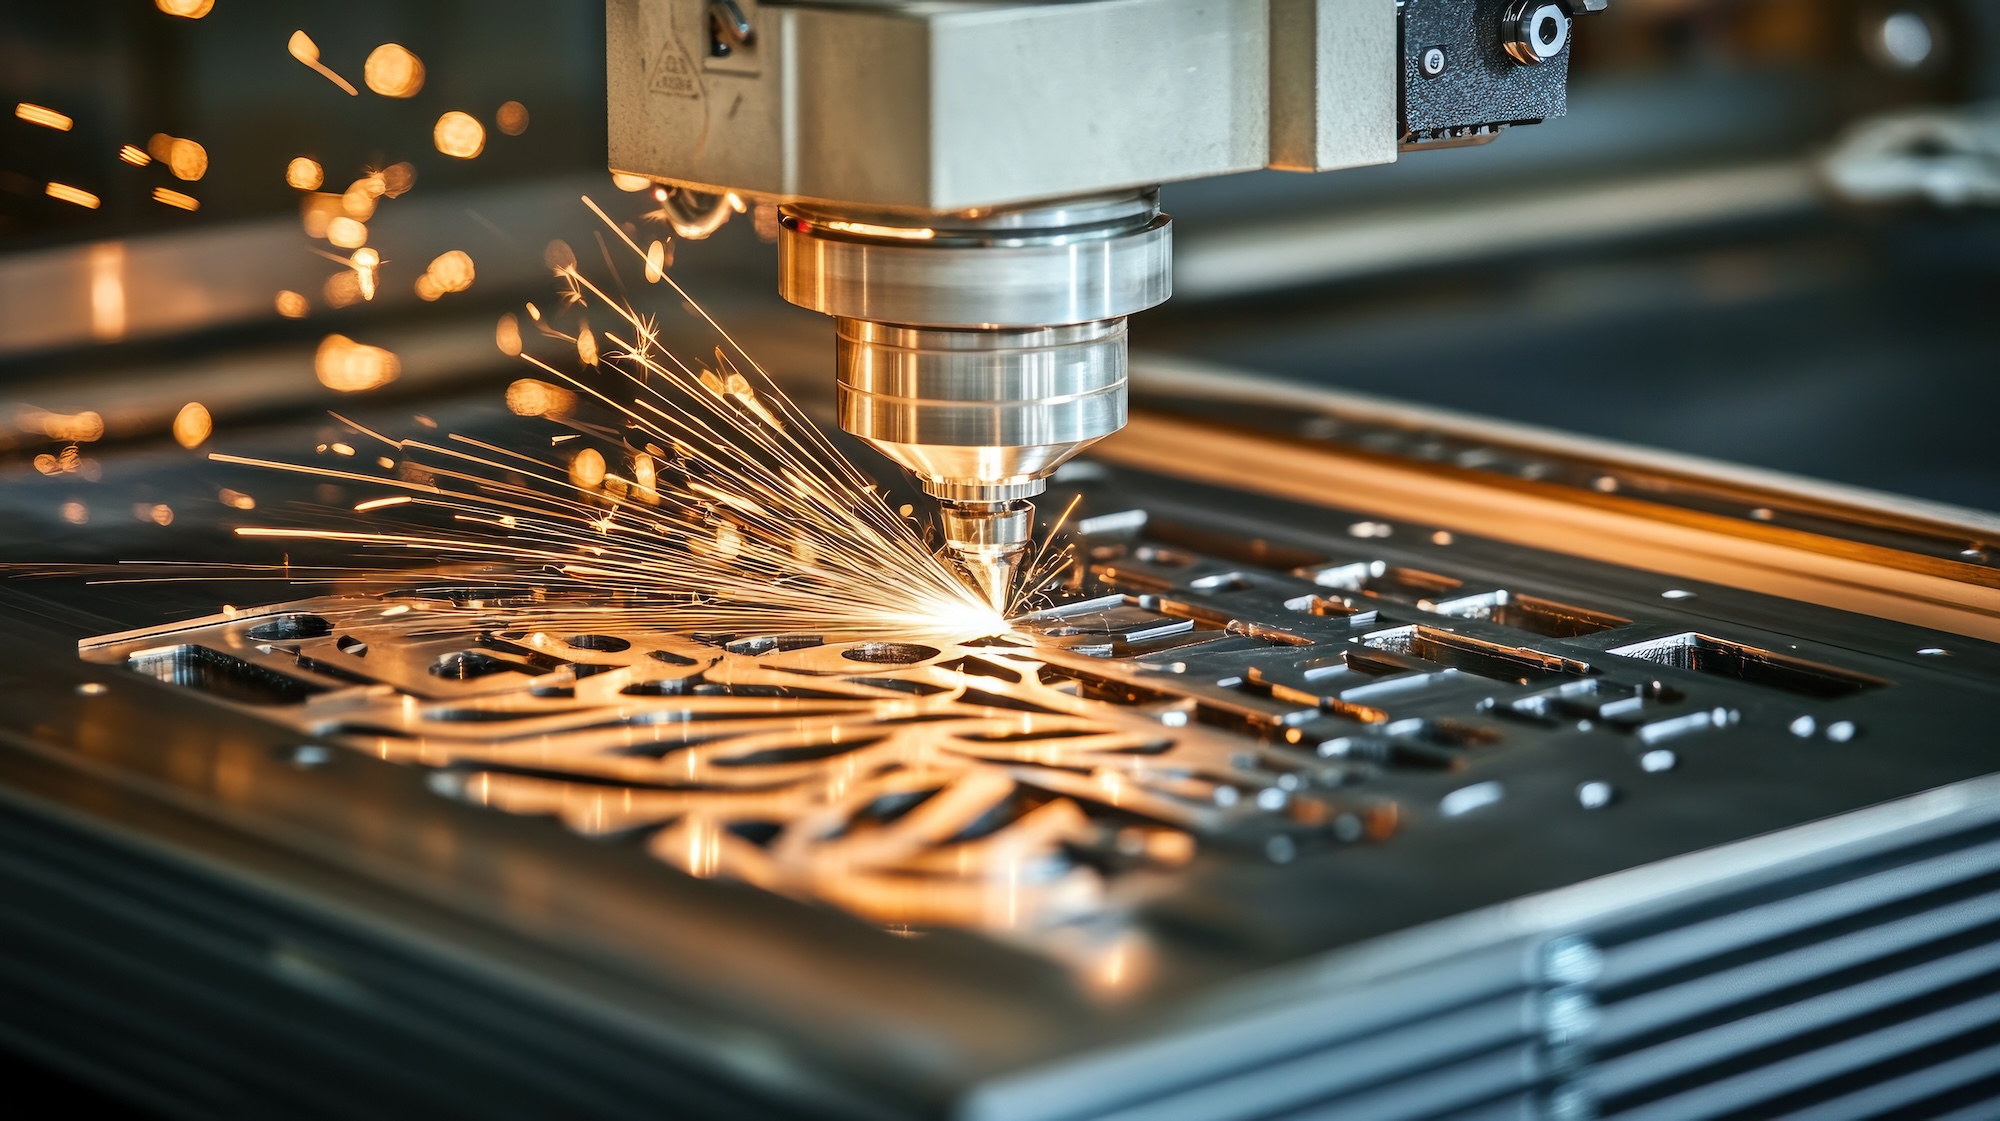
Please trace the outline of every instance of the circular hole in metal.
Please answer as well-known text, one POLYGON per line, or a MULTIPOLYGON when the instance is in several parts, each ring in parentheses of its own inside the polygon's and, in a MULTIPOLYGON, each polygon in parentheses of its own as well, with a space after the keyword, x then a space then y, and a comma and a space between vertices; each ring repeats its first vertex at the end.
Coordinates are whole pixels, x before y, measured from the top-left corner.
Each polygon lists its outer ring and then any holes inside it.
POLYGON ((631 644, 628 640, 614 636, 593 634, 570 635, 564 642, 575 648, 603 652, 620 652, 630 649, 631 644))
POLYGON ((307 614, 293 614, 279 617, 251 627, 247 633, 251 639, 261 641, 287 641, 323 637, 332 632, 331 622, 319 616, 307 614))
POLYGON ((940 651, 932 647, 911 643, 889 642, 870 642, 842 651, 842 657, 848 660, 878 664, 916 664, 938 656, 940 651))

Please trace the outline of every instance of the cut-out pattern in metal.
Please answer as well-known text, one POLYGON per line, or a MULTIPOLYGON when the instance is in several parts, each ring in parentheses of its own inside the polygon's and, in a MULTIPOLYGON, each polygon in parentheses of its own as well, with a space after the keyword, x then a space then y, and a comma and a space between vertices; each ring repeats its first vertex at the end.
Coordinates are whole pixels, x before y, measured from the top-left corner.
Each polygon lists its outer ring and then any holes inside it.
MULTIPOLYGON (((1624 784, 1675 769, 1677 751, 1722 736, 1849 739, 1866 731, 1851 717, 1853 697, 1898 691, 1876 662, 1847 667, 1695 630, 1673 605, 1637 610, 1629 599, 1576 596, 1532 579, 1506 585, 1379 544, 1380 530, 1325 553, 1150 523, 1144 510, 1084 511, 1073 572, 1054 605, 1006 636, 847 642, 834 635, 686 636, 633 628, 616 603, 498 598, 476 589, 318 599, 88 641, 83 653, 283 722, 302 737, 428 768, 440 793, 512 812, 553 815, 581 833, 626 840, 695 875, 729 878, 840 907, 888 927, 952 926, 1019 933, 1060 954, 1080 929, 1095 955, 1119 916, 1169 888, 1197 856, 1277 862, 1470 814, 1504 813, 1523 769, 1609 757, 1580 750, 1586 742, 1627 754, 1624 784)), ((1588 813, 1636 794, 1591 772, 1571 806, 1588 813)))

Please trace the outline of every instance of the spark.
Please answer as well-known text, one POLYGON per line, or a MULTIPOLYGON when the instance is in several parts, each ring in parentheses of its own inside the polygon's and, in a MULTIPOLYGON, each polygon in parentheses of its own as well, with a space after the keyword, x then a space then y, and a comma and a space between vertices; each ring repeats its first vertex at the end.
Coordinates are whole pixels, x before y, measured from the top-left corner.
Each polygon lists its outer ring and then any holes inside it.
POLYGON ((285 177, 288 185, 297 189, 309 191, 317 190, 324 181, 324 171, 319 163, 305 156, 294 157, 287 165, 285 177))
MULTIPOLYGON (((724 341, 706 360, 688 361, 665 346, 655 318, 612 296, 582 272, 565 245, 548 253, 567 303, 617 320, 609 331, 577 324, 573 337, 530 311, 546 337, 575 347, 580 372, 571 373, 524 349, 518 356, 537 370, 509 387, 508 407, 517 414, 549 417, 585 443, 539 455, 463 436, 392 438, 338 417, 358 436, 381 445, 396 473, 373 475, 361 455, 337 467, 213 454, 210 459, 378 489, 353 509, 395 522, 361 529, 245 527, 236 531, 247 538, 332 542, 369 554, 418 559, 421 570, 381 565, 349 571, 346 580, 435 582, 440 566, 534 596, 540 626, 605 617, 686 633, 834 632, 870 637, 921 634, 975 637, 1007 632, 1007 620, 825 436, 769 376, 669 274, 661 277, 724 341), (608 412, 615 425, 588 419, 608 412)), ((322 383, 347 392, 384 383, 396 367, 394 354, 335 335, 322 342, 316 366, 322 383)), ((588 199, 584 200, 644 266, 650 256, 588 199)), ((520 326, 509 319, 495 335, 504 352, 520 348, 520 326)))
POLYGON ((497 348, 504 354, 510 357, 519 356, 523 348, 523 343, 518 321, 510 312, 500 316, 495 328, 495 340, 497 348))
POLYGON ((157 9, 169 15, 192 20, 198 20, 209 14, 213 7, 215 0, 155 0, 157 9))
POLYGON ((529 112, 520 101, 510 100, 501 105, 496 112, 496 125, 503 134, 510 136, 518 136, 525 132, 529 124, 529 112))
POLYGON ((46 194, 50 197, 89 209, 97 209, 100 205, 101 201, 97 195, 70 185, 50 181, 46 188, 46 194))
POLYGON ((199 201, 192 196, 163 187, 156 187, 151 194, 154 200, 170 207, 187 211, 193 211, 199 208, 199 201))
POLYGON ((393 381, 400 373, 400 362, 395 354, 382 348, 359 343, 343 335, 331 334, 323 340, 315 355, 315 372, 319 381, 328 388, 347 393, 359 392, 374 389, 393 381))
POLYGON ((461 111, 453 110, 442 114, 434 126, 433 139, 437 151, 452 157, 469 160, 479 155, 483 149, 485 141, 484 129, 477 119, 461 111))
POLYGON ((206 441, 213 431, 213 422, 209 410, 199 402, 188 402, 177 414, 172 425, 172 433, 175 439, 182 447, 192 449, 206 441))
POLYGON ((171 174, 184 181, 199 181, 205 174, 210 164, 205 147, 192 140, 174 137, 168 145, 165 161, 171 174))
POLYGON ((15 106, 15 116, 23 121, 60 131, 70 131, 75 121, 67 115, 47 107, 22 101, 15 106))
POLYGON ((288 42, 289 53, 295 58, 331 81, 351 96, 358 96, 358 90, 349 81, 321 63, 319 47, 304 30, 298 30, 293 33, 288 42))
POLYGON ((420 59, 408 49, 396 43, 385 43, 375 48, 364 61, 364 81, 370 90, 383 96, 402 99, 412 97, 422 90, 425 79, 425 68, 420 59))
POLYGON ((120 160, 134 166, 143 167, 152 162, 152 157, 145 150, 134 145, 127 144, 120 147, 118 154, 120 160))

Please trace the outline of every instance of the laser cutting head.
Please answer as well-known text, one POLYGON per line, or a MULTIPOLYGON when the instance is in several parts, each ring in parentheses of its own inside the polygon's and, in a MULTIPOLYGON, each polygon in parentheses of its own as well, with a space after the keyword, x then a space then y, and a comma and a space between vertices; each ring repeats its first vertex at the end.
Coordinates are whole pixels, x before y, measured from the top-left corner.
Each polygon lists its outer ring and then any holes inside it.
POLYGON ((1033 508, 1026 500, 1043 491, 1048 475, 1091 443, 1120 429, 1126 420, 1126 316, 1167 299, 1171 288, 1171 226, 1151 189, 1039 205, 917 218, 794 206, 784 208, 780 241, 781 293, 790 301, 836 317, 839 423, 909 469, 943 505, 942 527, 948 545, 995 607, 1003 608, 1032 528, 1033 508))

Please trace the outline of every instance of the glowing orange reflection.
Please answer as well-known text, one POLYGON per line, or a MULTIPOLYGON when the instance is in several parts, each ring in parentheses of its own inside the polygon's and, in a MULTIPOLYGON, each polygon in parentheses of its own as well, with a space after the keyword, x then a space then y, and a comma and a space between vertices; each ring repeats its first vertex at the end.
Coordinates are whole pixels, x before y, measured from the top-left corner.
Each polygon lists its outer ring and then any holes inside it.
POLYGON ((213 9, 214 0, 155 0, 156 6, 160 11, 173 16, 189 19, 201 19, 213 9))
POLYGON ((89 253, 91 320, 93 338, 108 341, 122 338, 126 330, 126 305, 124 279, 125 249, 122 242, 110 242, 92 246, 89 253))
POLYGON ((277 312, 283 317, 296 319, 304 317, 309 312, 309 304, 306 297, 299 292, 288 290, 282 290, 276 294, 275 304, 277 312))
POLYGON ((128 144, 120 147, 118 155, 120 160, 134 166, 145 166, 152 162, 152 157, 145 150, 133 145, 128 144))
POLYGON ((163 187, 156 187, 151 195, 155 201, 174 208, 186 211, 196 211, 199 207, 199 201, 190 195, 163 187))

